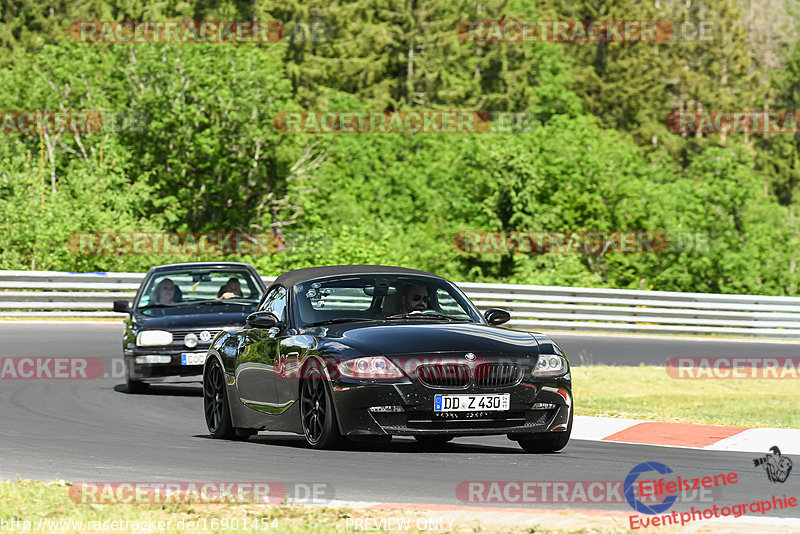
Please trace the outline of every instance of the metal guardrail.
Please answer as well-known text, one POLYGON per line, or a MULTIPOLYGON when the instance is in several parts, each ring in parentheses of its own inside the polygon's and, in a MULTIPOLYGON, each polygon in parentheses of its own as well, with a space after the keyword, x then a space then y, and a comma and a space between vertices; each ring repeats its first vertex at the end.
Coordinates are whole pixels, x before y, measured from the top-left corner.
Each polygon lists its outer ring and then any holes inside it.
MULTIPOLYGON (((779 297, 586 288, 502 284, 458 283, 479 308, 500 307, 510 311, 513 319, 508 325, 515 328, 544 331, 566 330, 600 332, 678 333, 683 334, 726 334, 778 338, 800 338, 800 297, 779 297)), ((36 271, 0 271, 0 317, 44 317, 121 318, 122 314, 111 311, 113 300, 132 300, 145 273, 79 273, 36 271)), ((267 284, 275 277, 262 277, 267 284)))

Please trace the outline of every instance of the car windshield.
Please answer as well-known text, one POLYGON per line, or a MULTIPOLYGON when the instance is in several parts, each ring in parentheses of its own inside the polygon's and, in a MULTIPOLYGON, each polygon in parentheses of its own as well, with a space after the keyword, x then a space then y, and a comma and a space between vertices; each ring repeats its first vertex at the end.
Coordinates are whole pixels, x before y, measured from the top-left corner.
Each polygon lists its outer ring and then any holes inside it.
POLYGON ((140 296, 137 306, 143 308, 168 307, 206 303, 223 304, 238 304, 259 302, 262 294, 261 287, 251 272, 246 269, 215 269, 193 268, 195 269, 172 270, 160 272, 150 278, 140 296))
POLYGON ((314 280, 298 284, 294 287, 295 311, 296 322, 300 325, 306 325, 353 320, 374 319, 390 321, 409 321, 424 320, 480 322, 480 315, 458 289, 448 281, 435 278, 417 276, 354 275, 314 280))

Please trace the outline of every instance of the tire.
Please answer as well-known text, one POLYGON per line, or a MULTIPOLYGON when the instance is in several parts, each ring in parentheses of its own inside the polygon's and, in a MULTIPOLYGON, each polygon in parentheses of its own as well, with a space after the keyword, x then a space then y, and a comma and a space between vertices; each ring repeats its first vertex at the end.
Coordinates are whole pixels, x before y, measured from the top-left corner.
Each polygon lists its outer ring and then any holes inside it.
POLYGON ((526 453, 551 453, 559 451, 566 446, 570 438, 572 427, 572 418, 570 418, 566 432, 560 433, 556 435, 543 438, 524 440, 520 439, 518 443, 526 453))
POLYGON ((415 435, 414 437, 417 442, 422 446, 426 448, 440 448, 444 446, 454 438, 450 436, 428 435, 415 435))
POLYGON ((315 449, 327 449, 340 447, 344 441, 340 432, 336 418, 331 394, 319 366, 316 362, 311 362, 301 375, 303 377, 301 386, 300 405, 301 422, 305 439, 309 446, 315 449))
POLYGON ((130 374, 129 368, 126 364, 125 369, 125 377, 127 390, 128 394, 138 394, 145 393, 149 388, 149 384, 139 381, 131 379, 130 374))
POLYGON ((219 439, 236 439, 238 436, 232 424, 223 370, 217 360, 212 360, 203 378, 204 413, 207 427, 212 438, 219 439))

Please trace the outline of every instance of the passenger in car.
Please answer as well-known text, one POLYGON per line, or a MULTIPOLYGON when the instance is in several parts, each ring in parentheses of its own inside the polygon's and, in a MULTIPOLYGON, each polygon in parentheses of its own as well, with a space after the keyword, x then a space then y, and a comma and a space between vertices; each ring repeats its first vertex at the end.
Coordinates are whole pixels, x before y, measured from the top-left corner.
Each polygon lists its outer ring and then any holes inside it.
POLYGON ((228 280, 225 285, 220 288, 218 295, 217 300, 222 299, 226 299, 243 296, 240 282, 238 278, 233 277, 228 280))

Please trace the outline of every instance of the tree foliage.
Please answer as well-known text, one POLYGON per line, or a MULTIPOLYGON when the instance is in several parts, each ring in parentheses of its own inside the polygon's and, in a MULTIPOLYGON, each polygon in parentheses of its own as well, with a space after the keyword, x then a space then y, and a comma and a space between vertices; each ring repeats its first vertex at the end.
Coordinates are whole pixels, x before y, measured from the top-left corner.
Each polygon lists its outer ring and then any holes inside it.
POLYGON ((668 130, 665 117, 674 110, 796 109, 800 102, 800 49, 793 23, 769 24, 757 7, 796 14, 794 0, 763 0, 746 9, 738 0, 591 3, 550 0, 534 4, 516 0, 411 2, 364 0, 257 2, 243 0, 140 3, 127 0, 29 0, 0 3, 0 99, 4 110, 89 110, 128 118, 123 127, 107 127, 91 134, 42 132, 0 135, 0 269, 141 270, 154 263, 191 260, 195 257, 73 254, 66 243, 75 232, 134 231, 275 231, 284 237, 286 248, 275 254, 226 258, 252 261, 264 274, 329 263, 386 263, 421 268, 456 279, 728 293, 797 294, 798 190, 800 186, 800 137, 791 135, 677 135, 668 130), (460 41, 455 29, 459 21, 483 19, 656 20, 712 22, 711 38, 658 43, 525 43, 460 41), (510 129, 478 134, 284 134, 272 125, 275 115, 290 110, 461 110, 520 113, 526 120, 510 129), (281 42, 262 44, 79 44, 68 40, 67 28, 76 20, 280 20, 289 32, 281 42), (551 254, 463 253, 453 247, 453 236, 464 231, 520 232, 643 231, 666 232, 674 241, 669 251, 649 254, 551 254))

